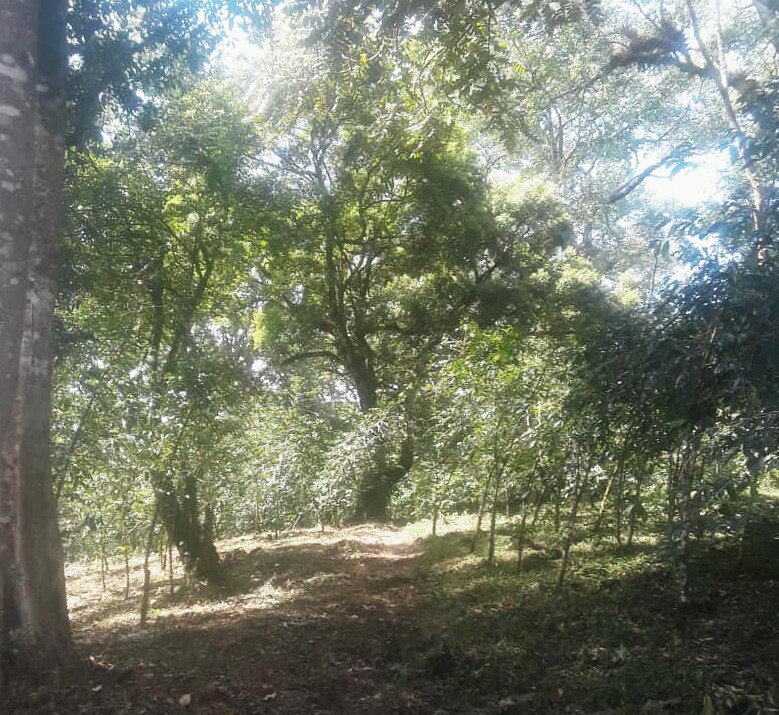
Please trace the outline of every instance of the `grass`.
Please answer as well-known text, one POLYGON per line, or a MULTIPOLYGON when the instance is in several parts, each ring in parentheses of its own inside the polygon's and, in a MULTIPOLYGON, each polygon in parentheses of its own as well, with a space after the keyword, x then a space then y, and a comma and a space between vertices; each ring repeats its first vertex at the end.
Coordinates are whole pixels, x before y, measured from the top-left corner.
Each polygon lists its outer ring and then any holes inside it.
MULTIPOLYGON (((571 568, 563 589, 555 588, 558 569, 554 535, 543 528, 533 535, 536 549, 526 553, 521 574, 517 574, 509 526, 504 523, 499 530, 495 566, 486 565, 487 538, 483 538, 475 554, 470 553, 471 531, 459 524, 437 537, 427 537, 419 564, 430 580, 426 617, 433 642, 427 654, 428 673, 468 688, 472 698, 486 706, 497 701, 505 711, 530 712, 704 712, 710 703, 715 712, 770 712, 779 700, 778 589, 761 561, 754 559, 754 570, 738 570, 737 547, 721 540, 697 542, 692 557, 693 607, 684 614, 685 628, 680 631, 675 578, 655 539, 644 537, 631 550, 619 549, 612 543, 580 542, 572 553, 571 568)), ((760 547, 746 544, 746 552, 760 547)))

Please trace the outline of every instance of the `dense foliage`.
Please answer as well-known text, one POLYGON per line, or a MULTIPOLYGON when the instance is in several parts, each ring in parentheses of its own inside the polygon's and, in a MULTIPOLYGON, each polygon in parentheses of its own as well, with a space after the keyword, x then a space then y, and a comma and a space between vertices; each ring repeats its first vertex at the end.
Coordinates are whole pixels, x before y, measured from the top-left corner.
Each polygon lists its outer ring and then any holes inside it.
POLYGON ((432 519, 433 531, 447 514, 473 511, 490 535, 489 561, 493 559, 497 516, 510 515, 519 565, 536 528, 552 526, 562 586, 576 542, 592 536, 626 547, 653 533, 665 538, 683 602, 688 598, 687 562, 690 540, 720 531, 737 539, 759 514, 757 495, 777 448, 777 259, 771 243, 777 222, 777 10, 767 1, 727 7, 707 2, 293 3, 252 15, 241 4, 139 3, 76 3, 71 10, 72 138, 67 167, 67 226, 62 257, 55 383, 55 481, 69 557, 124 554, 175 545, 194 574, 219 579, 215 536, 332 524, 365 518, 432 519), (676 188, 702 177, 695 164, 719 160, 719 195, 690 204, 667 200, 651 188, 659 172, 676 188))

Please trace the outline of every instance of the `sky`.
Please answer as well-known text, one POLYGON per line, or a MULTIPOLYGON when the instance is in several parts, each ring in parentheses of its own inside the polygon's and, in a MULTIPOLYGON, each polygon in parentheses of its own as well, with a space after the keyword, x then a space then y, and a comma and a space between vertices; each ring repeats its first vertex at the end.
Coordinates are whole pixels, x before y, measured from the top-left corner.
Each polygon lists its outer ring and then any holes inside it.
POLYGON ((731 162, 727 152, 712 152, 697 159, 695 166, 683 169, 672 175, 667 171, 660 170, 646 180, 645 189, 660 203, 671 203, 680 208, 691 207, 712 201, 716 202, 724 200, 724 196, 721 179, 731 166, 731 162))

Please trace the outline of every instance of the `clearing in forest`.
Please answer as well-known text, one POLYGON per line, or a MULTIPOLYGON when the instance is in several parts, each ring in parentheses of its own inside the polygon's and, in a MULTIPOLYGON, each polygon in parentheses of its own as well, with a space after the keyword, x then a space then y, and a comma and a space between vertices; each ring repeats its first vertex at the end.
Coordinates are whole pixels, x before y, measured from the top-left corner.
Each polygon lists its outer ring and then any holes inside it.
POLYGON ((551 534, 530 544, 521 575, 516 573, 509 521, 499 523, 496 564, 486 565, 486 539, 470 554, 473 517, 452 518, 436 537, 429 537, 429 523, 399 527, 368 525, 337 530, 288 532, 278 539, 243 536, 219 542, 226 580, 220 589, 186 581, 178 564, 172 577, 155 556, 150 623, 138 626, 142 560, 130 561, 130 594, 125 598, 125 564, 112 561, 102 586, 99 565, 73 564, 67 569, 71 614, 79 650, 90 663, 88 685, 27 685, 12 705, 14 713, 490 713, 676 713, 701 712, 775 712, 779 648, 776 619, 779 607, 775 573, 750 543, 741 567, 733 544, 701 541, 692 557, 694 607, 687 616, 686 634, 680 638, 672 573, 659 547, 648 537, 627 551, 593 541, 576 544, 569 580, 561 591, 555 588, 559 557, 551 534))
MULTIPOLYGON (((97 564, 78 564, 68 567, 69 601, 76 640, 94 665, 90 702, 79 706, 98 712, 174 712, 188 706, 198 712, 379 712, 386 707, 414 706, 414 695, 399 685, 398 671, 404 646, 417 640, 413 615, 418 592, 414 561, 419 547, 410 531, 387 527, 364 526, 321 533, 316 530, 296 532, 277 540, 240 537, 219 543, 226 571, 226 585, 220 589, 186 583, 177 565, 171 596, 168 574, 158 559, 154 565, 154 591, 149 623, 144 630, 138 624, 142 561, 132 561, 130 598, 125 599, 125 565, 112 562, 103 591, 97 564)), ((59 712, 61 707, 48 689, 39 689, 29 702, 31 712, 59 712)))

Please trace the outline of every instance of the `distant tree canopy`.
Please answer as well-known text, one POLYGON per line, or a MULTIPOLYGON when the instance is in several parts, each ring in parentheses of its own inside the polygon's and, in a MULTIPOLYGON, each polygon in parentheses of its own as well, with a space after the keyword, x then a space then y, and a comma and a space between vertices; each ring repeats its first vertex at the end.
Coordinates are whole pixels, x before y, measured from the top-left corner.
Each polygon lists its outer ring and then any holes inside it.
MULTIPOLYGON (((612 429, 650 433, 658 420, 657 449, 670 449, 671 435, 715 427, 724 411, 770 409, 753 401, 772 358, 746 335, 767 335, 771 264, 762 235, 772 232, 773 86, 761 60, 749 77, 735 67, 726 77, 724 46, 751 47, 769 62, 773 50, 769 7, 718 16, 694 3, 606 9, 600 3, 436 2, 424 3, 299 3, 249 14, 243 6, 133 7, 123 25, 105 7, 71 15, 74 117, 90 117, 75 134, 93 137, 91 153, 73 152, 71 208, 62 340, 73 346, 72 369, 82 360, 127 361, 128 337, 140 363, 130 373, 154 390, 179 388, 182 421, 204 375, 202 361, 218 360, 245 387, 230 410, 270 409, 269 395, 302 389, 329 412, 346 411, 329 424, 337 431, 365 420, 367 456, 346 470, 358 514, 385 516, 396 488, 430 460, 419 433, 433 409, 429 390, 454 354, 464 326, 489 334, 509 329, 518 346, 530 340, 568 363, 570 379, 556 409, 589 410, 608 421, 611 402, 623 424, 612 429), (731 199, 698 212, 659 205, 643 187, 655 173, 687 171, 698 157, 731 143, 734 153, 731 199), (232 26, 245 43, 260 36, 258 57, 233 80, 217 72, 219 32, 232 26), (674 284, 673 273, 699 260, 700 250, 710 250, 706 265, 674 284), (112 46, 123 48, 97 76, 87 68, 112 46), (126 128, 93 133, 121 116, 129 118, 126 128), (758 275, 740 264, 760 249, 758 275), (123 285, 121 304, 111 303, 115 284, 123 285), (761 304, 760 315, 748 311, 744 300, 761 304), (117 357, 105 358, 109 340, 117 357)), ((339 442, 331 433, 322 444, 320 470, 339 442)))

